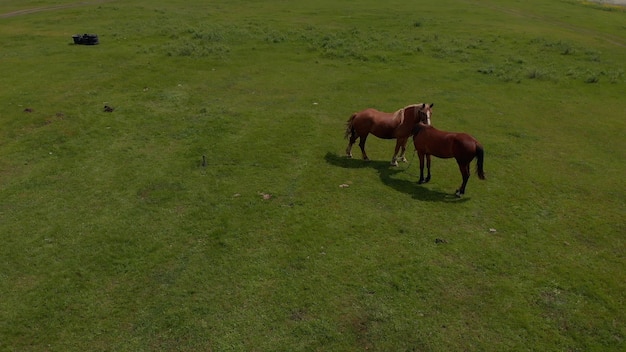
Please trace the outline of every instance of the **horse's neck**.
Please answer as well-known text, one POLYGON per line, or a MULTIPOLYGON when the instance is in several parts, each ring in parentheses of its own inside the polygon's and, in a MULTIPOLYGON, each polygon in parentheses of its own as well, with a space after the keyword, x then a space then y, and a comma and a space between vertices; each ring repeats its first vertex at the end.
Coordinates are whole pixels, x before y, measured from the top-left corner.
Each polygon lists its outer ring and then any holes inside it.
POLYGON ((421 122, 418 122, 415 126, 415 133, 425 133, 428 131, 432 131, 434 128, 432 126, 425 124, 421 122))
POLYGON ((405 118, 408 122, 412 124, 416 122, 419 112, 415 109, 417 109, 417 105, 411 105, 403 109, 405 118), (411 110, 409 111, 406 110, 411 110))

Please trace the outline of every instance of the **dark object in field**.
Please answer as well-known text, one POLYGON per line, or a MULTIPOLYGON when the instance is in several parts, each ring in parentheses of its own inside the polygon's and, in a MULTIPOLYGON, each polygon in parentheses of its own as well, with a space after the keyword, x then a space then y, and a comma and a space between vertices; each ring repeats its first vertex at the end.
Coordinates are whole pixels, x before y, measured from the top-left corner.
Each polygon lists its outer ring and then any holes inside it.
POLYGON ((365 144, 368 134, 372 134, 383 139, 397 139, 395 150, 391 163, 394 167, 398 165, 397 160, 407 161, 404 155, 408 138, 413 132, 416 123, 420 121, 430 125, 431 110, 434 104, 414 104, 405 107, 393 113, 386 113, 370 108, 354 114, 350 118, 347 123, 345 137, 350 139, 346 152, 347 157, 352 157, 351 149, 357 138, 360 140, 359 144, 364 160, 369 160, 365 150, 365 144), (401 148, 401 153, 397 158, 397 155, 401 148))
POLYGON ((31 108, 26 108, 22 111, 29 113, 31 113, 35 111, 31 108))
POLYGON ((105 111, 103 112, 113 112, 114 110, 114 108, 107 105, 105 105, 103 110, 105 111))
POLYGON ((462 177, 462 183, 460 187, 456 192, 456 196, 460 198, 465 192, 466 185, 470 175, 470 163, 475 157, 477 160, 477 173, 480 180, 485 179, 483 168, 484 156, 484 150, 481 144, 473 137, 465 133, 458 133, 442 131, 437 129, 432 126, 419 122, 416 126, 413 137, 414 145, 420 160, 420 175, 419 184, 429 182, 431 176, 430 169, 431 161, 430 156, 433 155, 439 158, 455 158, 459 167, 462 177), (424 178, 424 156, 426 160, 428 172, 426 178, 424 178))
POLYGON ((448 243, 448 241, 444 239, 438 238, 436 238, 435 241, 435 243, 439 244, 444 243, 448 243))
POLYGON ((74 43, 74 44, 89 45, 94 45, 99 44, 99 42, 98 35, 94 34, 85 34, 79 35, 81 34, 76 34, 72 36, 74 43))

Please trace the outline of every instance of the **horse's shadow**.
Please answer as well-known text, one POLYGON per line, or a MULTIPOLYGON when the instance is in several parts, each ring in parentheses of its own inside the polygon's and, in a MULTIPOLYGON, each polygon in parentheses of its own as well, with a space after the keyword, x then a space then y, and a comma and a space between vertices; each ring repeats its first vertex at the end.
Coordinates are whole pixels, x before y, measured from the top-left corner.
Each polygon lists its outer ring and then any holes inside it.
POLYGON ((453 194, 445 193, 440 191, 428 189, 429 188, 417 184, 417 181, 412 181, 395 178, 393 176, 399 173, 405 172, 405 169, 391 166, 388 161, 369 161, 344 157, 328 151, 324 158, 328 164, 339 167, 352 169, 365 168, 371 168, 377 171, 382 182, 386 185, 398 191, 412 196, 412 198, 424 201, 439 202, 465 202, 470 198, 458 198, 453 194))

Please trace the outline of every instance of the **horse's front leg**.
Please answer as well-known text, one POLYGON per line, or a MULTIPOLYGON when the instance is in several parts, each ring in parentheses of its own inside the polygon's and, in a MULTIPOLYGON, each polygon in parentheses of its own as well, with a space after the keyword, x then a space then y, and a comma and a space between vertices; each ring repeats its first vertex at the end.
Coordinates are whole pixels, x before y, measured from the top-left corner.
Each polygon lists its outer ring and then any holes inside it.
POLYGON ((430 154, 426 154, 426 160, 427 172, 427 176, 423 183, 425 183, 429 182, 431 178, 431 156, 430 154))
POLYGON ((401 153, 399 157, 399 159, 403 162, 408 162, 408 161, 405 156, 406 149, 406 145, 408 138, 405 138, 401 144, 401 153))
POLYGON ((402 153, 400 154, 400 158, 405 160, 402 161, 406 161, 403 156, 404 155, 404 151, 405 149, 403 143, 405 144, 406 143, 406 139, 397 139, 393 157, 392 156, 391 165, 394 166, 398 166, 398 161, 397 163, 398 158, 395 156, 397 156, 400 149, 402 148, 402 153))
POLYGON ((418 155, 420 164, 420 180, 419 178, 418 184, 422 184, 425 183, 424 174, 424 158, 425 154, 421 152, 418 151, 418 155))

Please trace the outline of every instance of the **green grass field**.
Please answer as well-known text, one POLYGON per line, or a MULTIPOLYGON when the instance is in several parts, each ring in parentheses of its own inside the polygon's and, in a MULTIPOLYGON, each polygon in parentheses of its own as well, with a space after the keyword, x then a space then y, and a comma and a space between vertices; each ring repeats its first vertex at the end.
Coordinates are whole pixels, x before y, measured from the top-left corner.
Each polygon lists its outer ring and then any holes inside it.
POLYGON ((626 139, 626 9, 577 0, 305 1, 29 1, 5 0, 0 5, 0 297, 0 351, 623 351, 626 344, 626 246, 626 139), (464 199, 453 197, 462 179, 454 160, 433 159, 433 180, 418 186, 419 164, 412 152, 406 165, 390 167, 395 142, 369 137, 367 147, 371 161, 344 157, 346 120, 354 112, 371 106, 389 112, 417 102, 434 103, 433 125, 441 129, 468 132, 484 144, 487 181, 471 176, 464 199), (72 34, 97 33, 101 43, 95 46, 72 45, 72 34))

